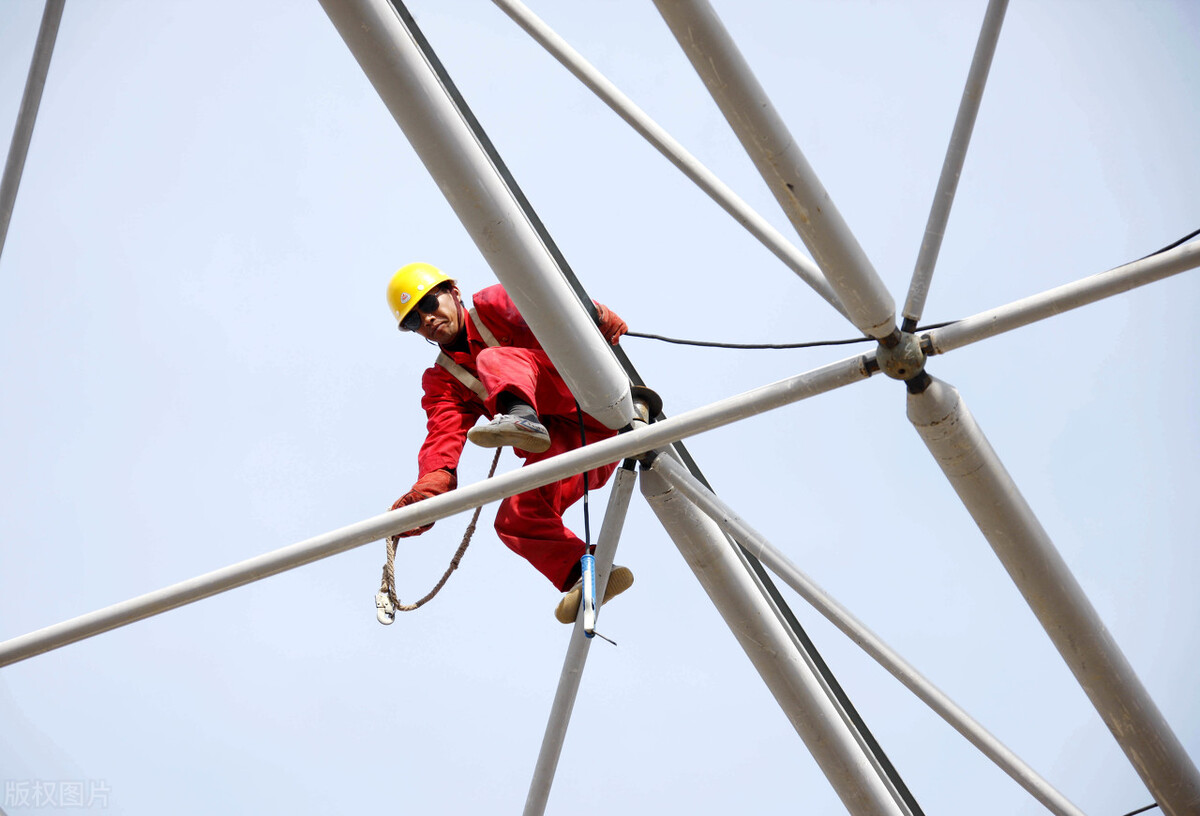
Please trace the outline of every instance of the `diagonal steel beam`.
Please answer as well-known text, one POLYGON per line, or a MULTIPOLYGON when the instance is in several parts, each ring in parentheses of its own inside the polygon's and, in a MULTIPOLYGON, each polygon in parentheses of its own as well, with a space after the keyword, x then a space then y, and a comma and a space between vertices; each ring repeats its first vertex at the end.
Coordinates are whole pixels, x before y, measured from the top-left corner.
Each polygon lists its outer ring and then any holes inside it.
POLYGON ((1079 809, 911 665, 814 582, 719 498, 672 460, 664 458, 655 462, 656 471, 704 512, 726 532, 756 557, 926 704, 1052 812, 1061 816, 1084 816, 1079 809))
POLYGON ((305 565, 425 524, 607 464, 672 444, 678 440, 866 379, 873 373, 870 356, 849 358, 631 431, 414 504, 355 523, 276 550, 0 643, 0 666, 12 664, 37 655, 305 565))
POLYGON ((778 609, 768 600, 755 574, 748 568, 744 551, 724 536, 719 527, 664 478, 658 469, 672 454, 663 451, 641 475, 641 491, 706 592, 849 812, 855 816, 919 815, 920 811, 908 807, 863 742, 844 708, 806 656, 794 633, 786 626, 778 609))
POLYGON ((765 219, 706 167, 519 0, 492 0, 512 19, 664 156, 724 209, 833 307, 848 317, 836 294, 815 263, 805 256, 765 219))
POLYGON ((1162 810, 1170 816, 1200 813, 1200 773, 1143 685, 971 415, 956 389, 932 377, 922 392, 908 394, 908 416, 1046 632, 1162 810))
MULTIPOLYGON (((592 641, 584 633, 582 615, 573 628, 556 692, 524 808, 523 816, 539 816, 545 812, 562 748, 592 641)), ((627 461, 627 465, 618 469, 610 495, 609 503, 596 545, 597 572, 596 595, 603 599, 615 553, 637 478, 632 459, 627 461)))
POLYGON ((41 99, 64 7, 65 0, 47 0, 36 41, 33 55, 0 185, 0 254, 2 254, 41 99))
POLYGON ((912 332, 920 321, 969 144, 995 51, 1008 0, 990 0, 984 18, 937 186, 903 312, 902 331, 912 332))
POLYGON ((397 0, 321 0, 322 6, 471 237, 585 411, 614 430, 628 425, 634 414, 628 379, 588 313, 579 301, 513 191, 478 138, 465 109, 453 96, 449 79, 438 71, 440 65, 402 3, 397 0))
POLYGON ((867 335, 883 341, 896 331, 894 302, 883 283, 721 21, 706 0, 654 0, 659 11, 783 209, 835 291, 855 326, 867 335))
POLYGON ((922 337, 922 347, 927 355, 941 354, 994 336, 1192 269, 1200 266, 1200 241, 1176 247, 1092 276, 1033 295, 926 332, 922 337))

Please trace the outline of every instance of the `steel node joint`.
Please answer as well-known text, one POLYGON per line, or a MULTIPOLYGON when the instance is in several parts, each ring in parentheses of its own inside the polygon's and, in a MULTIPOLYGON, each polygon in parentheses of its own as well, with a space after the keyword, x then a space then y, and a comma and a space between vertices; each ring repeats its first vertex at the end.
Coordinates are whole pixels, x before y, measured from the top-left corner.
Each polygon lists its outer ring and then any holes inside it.
MULTIPOLYGON (((654 391, 644 386, 635 385, 631 387, 634 416, 630 424, 621 430, 622 433, 644 427, 654 422, 662 416, 663 403, 661 397, 654 391)), ((652 448, 641 454, 630 457, 625 460, 623 466, 631 470, 635 469, 637 462, 644 468, 650 467, 658 452, 652 448)))
POLYGON ((647 387, 639 385, 633 385, 630 390, 634 409, 634 419, 649 424, 657 420, 662 415, 663 403, 662 398, 654 391, 647 387))
POLYGON ((880 340, 876 352, 876 360, 881 371, 891 378, 904 381, 909 381, 920 377, 924 372, 926 357, 920 338, 909 332, 896 330, 888 337, 880 340))

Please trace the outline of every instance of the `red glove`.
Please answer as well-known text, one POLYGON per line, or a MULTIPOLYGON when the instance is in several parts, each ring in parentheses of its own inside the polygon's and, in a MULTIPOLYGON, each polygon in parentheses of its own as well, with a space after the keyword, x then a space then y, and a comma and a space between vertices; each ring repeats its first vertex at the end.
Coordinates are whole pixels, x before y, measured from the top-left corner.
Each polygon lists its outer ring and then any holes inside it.
POLYGON ((599 328, 605 339, 612 345, 617 345, 619 338, 628 331, 628 326, 621 318, 610 309, 596 302, 599 328))
MULTIPOLYGON (((444 469, 439 469, 426 474, 418 479, 409 492, 397 500, 390 509, 396 510, 415 502, 445 493, 456 488, 457 484, 456 474, 444 469)), ((428 525, 400 533, 398 537, 409 537, 419 535, 432 528, 433 522, 428 525)))

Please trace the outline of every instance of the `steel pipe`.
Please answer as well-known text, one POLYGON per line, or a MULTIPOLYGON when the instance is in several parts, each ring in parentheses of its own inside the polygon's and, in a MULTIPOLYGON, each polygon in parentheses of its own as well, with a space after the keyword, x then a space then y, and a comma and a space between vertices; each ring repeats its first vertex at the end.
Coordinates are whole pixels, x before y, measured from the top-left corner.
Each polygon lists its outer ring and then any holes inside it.
POLYGON ((883 283, 713 9, 705 0, 655 0, 656 6, 703 81, 840 300, 854 325, 866 334, 879 340, 888 337, 895 329, 895 304, 883 283))
POLYGON ((649 470, 642 470, 641 491, 712 601, 849 812, 856 815, 908 813, 851 730, 843 713, 818 677, 750 571, 738 549, 729 542, 714 523, 659 474, 660 463, 671 454, 662 453, 649 470))
MULTIPOLYGON (((569 643, 562 670, 523 812, 524 816, 539 816, 545 812, 555 774, 592 640, 585 636, 581 617, 575 624, 569 643)), ((615 553, 637 478, 636 470, 622 467, 617 471, 603 523, 596 545, 597 573, 597 597, 603 598, 615 553)))
POLYGON ((1193 242, 1139 260, 975 315, 923 334, 922 342, 926 354, 941 354, 961 347, 1133 289, 1200 266, 1200 242, 1193 242))
POLYGON ((909 332, 916 328, 921 318, 939 252, 995 51, 1008 0, 990 0, 984 18, 937 186, 903 312, 903 330, 909 332))
POLYGON ((848 317, 836 294, 816 264, 804 255, 767 221, 641 109, 598 70, 519 0, 492 0, 495 4, 644 138, 839 312, 848 317))
POLYGON ((585 411, 614 430, 628 425, 633 416, 629 379, 572 289, 469 123, 465 104, 450 93, 448 80, 400 0, 321 0, 322 6, 460 220, 585 411))
POLYGON ((757 558, 921 700, 1053 813, 1063 816, 1084 816, 1079 809, 993 735, 826 592, 718 497, 672 459, 655 460, 655 470, 748 551, 757 558))
POLYGON ((1200 773, 1167 723, 978 426, 955 388, 933 378, 923 392, 909 394, 907 415, 1048 635, 1160 807, 1170 816, 1200 813, 1200 773))
POLYGON ((865 379, 871 375, 868 356, 850 358, 648 425, 397 510, 388 512, 153 592, 0 643, 0 666, 11 664, 60 647, 337 554, 437 520, 607 464, 662 447, 681 439, 865 379))
POLYGON ((63 11, 65 0, 47 0, 37 36, 33 55, 0 185, 0 256, 2 253, 36 120, 63 11))

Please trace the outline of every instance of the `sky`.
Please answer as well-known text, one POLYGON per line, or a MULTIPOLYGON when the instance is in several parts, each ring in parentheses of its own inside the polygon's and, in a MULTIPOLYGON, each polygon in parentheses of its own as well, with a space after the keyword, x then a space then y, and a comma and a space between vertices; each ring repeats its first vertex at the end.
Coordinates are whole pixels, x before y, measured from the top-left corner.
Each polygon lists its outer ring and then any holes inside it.
MULTIPOLYGON (((496 280, 317 2, 69 0, 0 267, 0 640, 8 639, 379 514, 412 484, 424 428, 418 380, 435 351, 395 331, 383 294, 392 271, 414 259, 438 264, 472 292, 496 280)), ((512 813, 522 809, 569 635, 551 616, 558 592, 494 536, 490 504, 462 565, 436 600, 385 628, 374 620, 382 541, 0 669, 0 806, 6 813, 512 813)), ((811 577, 1087 813, 1118 816, 1153 801, 906 419, 902 385, 881 376, 685 441, 719 495, 811 577)), ((1190 756, 1200 761, 1200 547, 1200 395, 1190 353, 1200 339, 1200 278, 1194 271, 931 360, 927 370, 956 387, 1190 756)), ((1185 0, 1015 0, 1009 7, 924 315, 927 323, 961 318, 1140 258, 1200 227, 1200 6, 1185 0)), ((413 0, 409 7, 583 285, 637 331, 718 342, 779 343, 854 338, 856 331, 493 6, 480 0, 413 0)), ((844 813, 837 797, 640 495, 635 494, 617 557, 637 580, 599 619, 616 646, 594 643, 547 812, 844 813)), ((714 5, 897 303, 903 303, 985 6, 984 2, 718 2, 714 5)), ((534 4, 532 8, 772 224, 800 243, 651 3, 534 4)), ((1037 814, 1043 808, 786 587, 794 611, 927 814, 1037 814)), ((621 344, 671 416, 846 357, 845 347, 776 352, 705 349, 627 338, 621 344)), ((15 120, 43 4, 29 0, 0 3, 0 128, 15 120)), ((396 562, 401 599, 422 596, 446 567, 468 520, 460 515, 403 544, 396 562)), ((491 455, 467 449, 459 483, 483 479, 491 455)), ((593 530, 609 492, 592 493, 593 530)))

